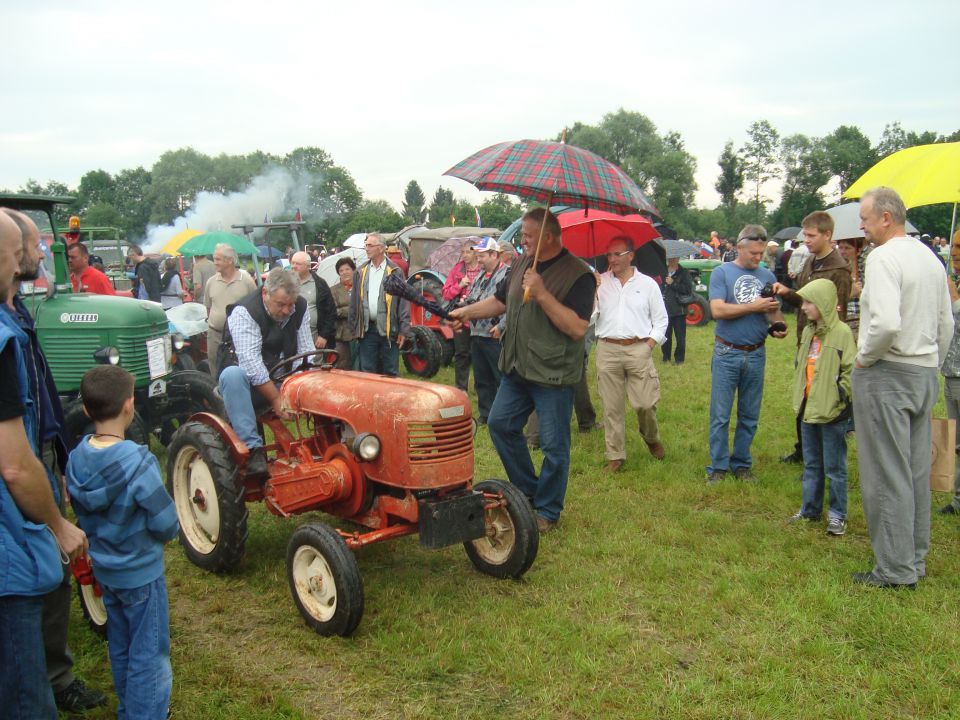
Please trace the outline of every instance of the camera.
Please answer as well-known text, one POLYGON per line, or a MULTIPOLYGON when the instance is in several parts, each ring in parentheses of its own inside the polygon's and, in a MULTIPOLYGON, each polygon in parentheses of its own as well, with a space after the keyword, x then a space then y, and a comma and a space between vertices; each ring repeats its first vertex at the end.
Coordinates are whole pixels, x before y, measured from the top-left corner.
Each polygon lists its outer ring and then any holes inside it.
POLYGON ((764 298, 774 298, 776 295, 772 283, 768 283, 763 286, 760 292, 760 296, 764 298))

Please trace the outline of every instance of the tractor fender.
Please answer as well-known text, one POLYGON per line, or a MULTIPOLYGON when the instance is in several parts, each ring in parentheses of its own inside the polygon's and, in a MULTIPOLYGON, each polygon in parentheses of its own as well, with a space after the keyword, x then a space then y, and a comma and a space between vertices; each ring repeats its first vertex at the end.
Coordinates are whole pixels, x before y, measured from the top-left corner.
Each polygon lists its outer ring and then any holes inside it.
POLYGON ((423 269, 414 273, 408 278, 408 282, 411 283, 421 279, 434 279, 442 285, 444 284, 446 279, 445 275, 436 271, 429 269, 423 269))
POLYGON ((211 428, 221 436, 234 462, 240 466, 245 465, 250 453, 249 449, 246 445, 237 435, 227 421, 212 413, 201 412, 193 415, 189 418, 189 422, 198 422, 211 428))

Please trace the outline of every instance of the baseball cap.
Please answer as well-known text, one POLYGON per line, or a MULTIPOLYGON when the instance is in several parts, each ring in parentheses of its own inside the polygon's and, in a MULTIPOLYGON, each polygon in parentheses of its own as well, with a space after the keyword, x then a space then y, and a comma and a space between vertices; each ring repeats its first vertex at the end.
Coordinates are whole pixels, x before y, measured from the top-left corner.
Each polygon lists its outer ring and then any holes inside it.
POLYGON ((500 252, 500 247, 496 240, 490 236, 486 236, 477 244, 472 246, 472 249, 478 252, 500 252))

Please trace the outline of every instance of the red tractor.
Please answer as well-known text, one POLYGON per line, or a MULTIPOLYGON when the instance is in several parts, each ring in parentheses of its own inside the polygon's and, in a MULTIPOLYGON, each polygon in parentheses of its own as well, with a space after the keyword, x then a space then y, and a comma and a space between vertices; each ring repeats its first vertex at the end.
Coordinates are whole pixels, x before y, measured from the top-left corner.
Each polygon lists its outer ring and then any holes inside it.
POLYGON ((197 414, 177 431, 169 447, 167 481, 181 524, 180 539, 188 558, 200 568, 217 573, 234 569, 243 557, 247 530, 247 502, 262 501, 270 512, 284 517, 319 510, 363 529, 340 530, 318 522, 302 525, 292 534, 287 551, 287 575, 291 594, 306 623, 321 635, 349 635, 357 628, 364 608, 363 586, 353 550, 375 542, 418 533, 422 547, 437 548, 461 542, 476 569, 499 578, 518 578, 531 566, 537 554, 539 538, 534 512, 526 498, 513 486, 497 479, 474 483, 474 424, 467 394, 444 385, 335 369, 312 352, 286 359, 271 370, 271 378, 280 382, 283 407, 296 416, 296 423, 282 422, 272 411, 258 418, 272 433, 272 443, 267 445, 268 475, 257 477, 245 473, 249 450, 223 419, 208 413, 197 414))

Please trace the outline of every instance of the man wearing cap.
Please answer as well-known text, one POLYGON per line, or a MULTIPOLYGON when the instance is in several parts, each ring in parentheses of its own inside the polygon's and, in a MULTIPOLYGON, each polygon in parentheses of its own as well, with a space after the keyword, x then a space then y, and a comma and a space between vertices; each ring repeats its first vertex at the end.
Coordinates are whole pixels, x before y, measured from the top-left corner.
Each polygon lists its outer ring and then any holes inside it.
POLYGON ((918 240, 905 235, 906 210, 902 199, 890 188, 877 188, 866 193, 860 201, 860 225, 867 241, 876 244, 866 263, 869 279, 861 296, 861 324, 852 380, 854 417, 867 426, 857 433, 862 503, 875 559, 872 570, 853 574, 854 583, 889 589, 912 588, 927 574, 925 560, 930 544, 931 514, 930 472, 932 459, 931 414, 940 387, 936 368, 944 362, 952 337, 954 324, 947 278, 942 266, 918 240))
MULTIPOLYGON (((835 246, 832 241, 834 222, 832 216, 823 211, 816 211, 807 215, 801 222, 803 242, 809 253, 795 281, 795 289, 799 290, 815 279, 827 279, 836 286, 838 301, 838 313, 841 322, 846 322, 846 314, 851 292, 852 280, 849 262, 835 246)), ((803 299, 798 293, 778 281, 774 286, 774 292, 797 310, 797 344, 799 348, 803 329, 807 323, 807 318, 801 307, 803 299)), ((797 438, 793 452, 781 458, 783 463, 803 463, 801 431, 803 408, 795 420, 797 438)))
POLYGON ((665 456, 656 416, 656 405, 660 398, 659 378, 652 357, 653 349, 665 341, 668 318, 660 289, 656 282, 633 266, 634 254, 633 242, 627 237, 618 237, 611 240, 606 254, 609 270, 602 274, 598 290, 597 336, 599 340, 597 354, 598 390, 602 403, 607 465, 606 472, 618 472, 626 460, 624 392, 637 415, 640 434, 654 458, 661 461, 665 456))
MULTIPOLYGON (((493 404, 501 378, 498 366, 501 347, 498 338, 491 335, 501 319, 496 317, 478 319, 470 323, 471 344, 470 348, 477 398, 478 422, 486 425, 490 409, 493 404)), ((494 295, 499 284, 507 275, 509 268, 500 261, 500 247, 492 237, 486 237, 472 247, 478 258, 481 271, 470 287, 463 304, 470 305, 494 295)))
POLYGON ((523 255, 490 298, 452 311, 451 318, 455 327, 461 322, 507 314, 499 366, 502 378, 488 421, 491 438, 510 480, 532 502, 541 534, 555 528, 563 508, 570 463, 570 428, 575 386, 583 374, 584 339, 593 308, 596 285, 589 266, 562 247, 560 227, 556 217, 542 208, 531 209, 522 217, 523 255), (537 409, 544 460, 537 475, 521 430, 531 411, 537 409))
POLYGON ((719 483, 731 469, 738 480, 753 481, 750 447, 758 426, 762 397, 765 363, 765 341, 768 335, 782 339, 788 332, 776 297, 765 297, 760 293, 767 285, 776 282, 773 273, 759 265, 768 238, 763 226, 750 224, 744 227, 738 235, 736 260, 717 267, 711 275, 709 295, 711 312, 716 321, 715 340, 711 368, 712 381, 711 387, 709 441, 711 462, 707 469, 707 483, 719 483), (729 446, 729 424, 735 394, 737 398, 737 422, 732 455, 729 446))

